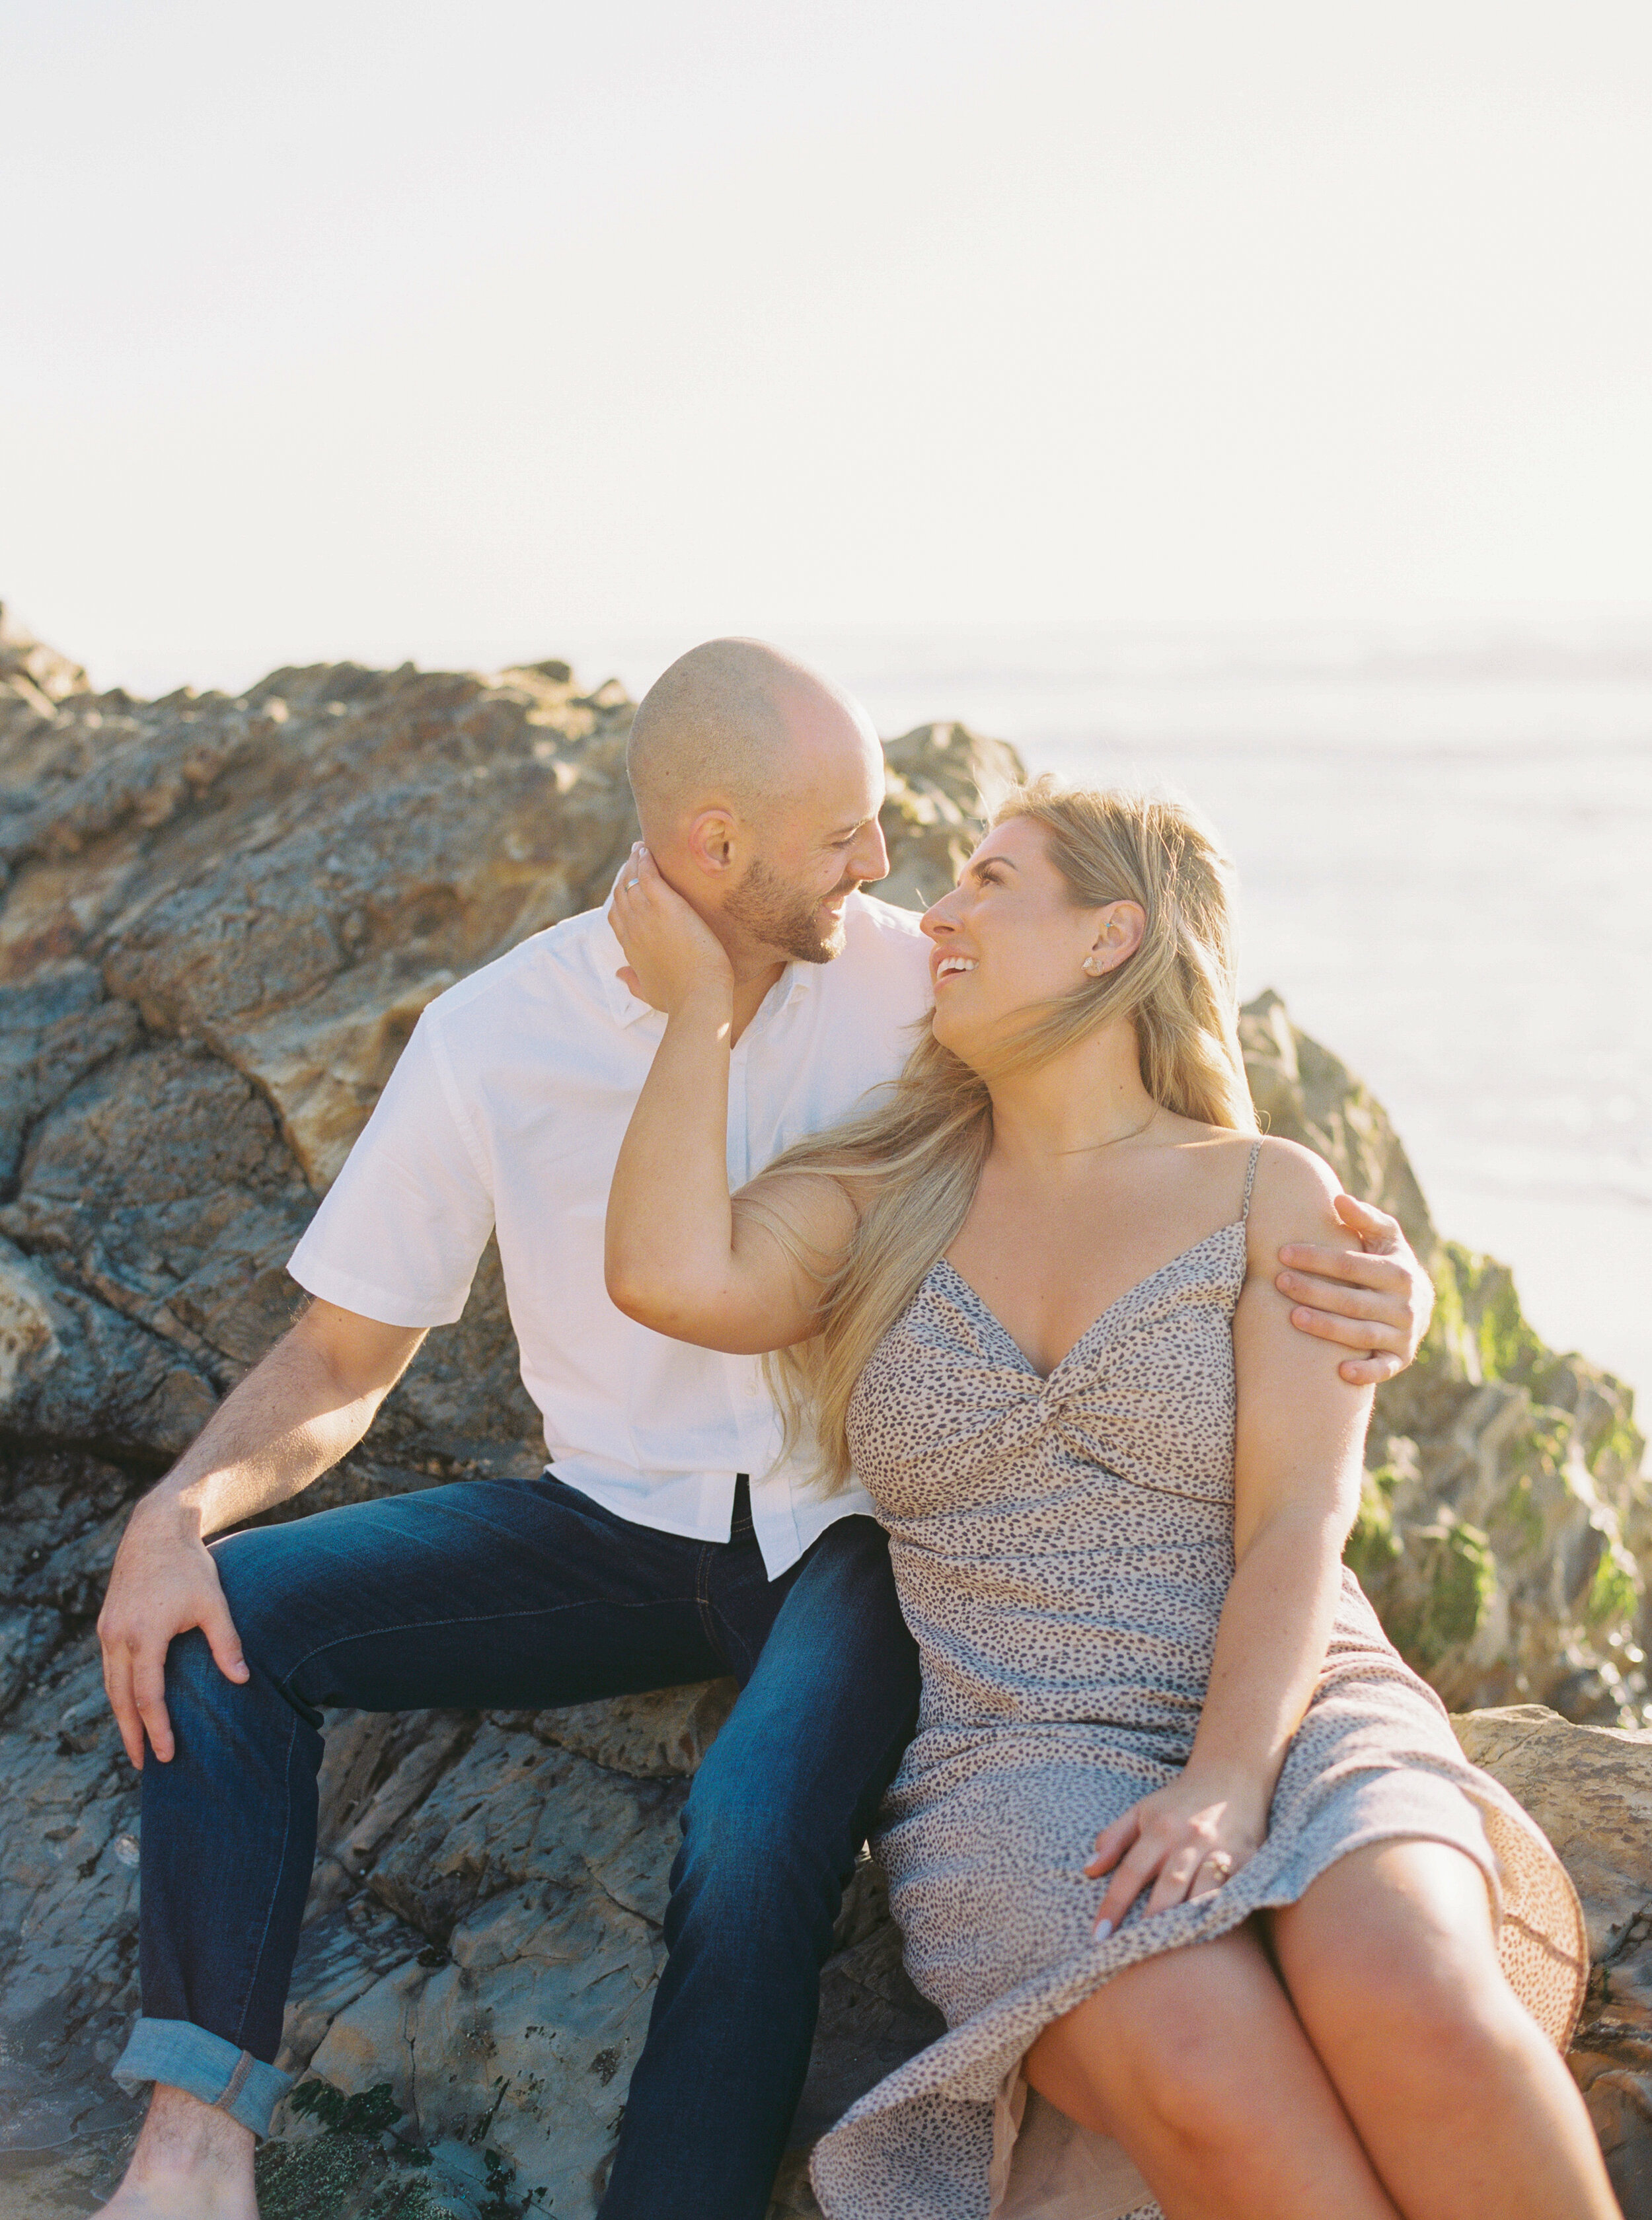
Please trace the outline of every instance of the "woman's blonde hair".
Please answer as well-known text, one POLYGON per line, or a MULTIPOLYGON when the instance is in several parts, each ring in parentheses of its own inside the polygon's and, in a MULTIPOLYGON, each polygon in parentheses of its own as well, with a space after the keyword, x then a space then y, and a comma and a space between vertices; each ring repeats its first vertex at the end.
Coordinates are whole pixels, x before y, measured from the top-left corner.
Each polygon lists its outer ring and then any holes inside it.
MULTIPOLYGON (((1256 1130, 1238 1039, 1230 864, 1211 832, 1183 803, 1122 790, 1073 789, 1045 777, 1011 791, 994 814, 994 827, 1017 820, 1036 823, 1077 907, 1094 908, 1123 899, 1139 904, 1146 918, 1141 945, 1122 965, 1031 1009, 992 1066, 993 1076, 1038 1064, 1119 1016, 1134 1021, 1144 1087, 1164 1108, 1213 1126, 1246 1132, 1256 1130)), ((963 1225, 991 1143, 992 1117, 988 1079, 934 1039, 926 1018, 922 1037, 876 1108, 785 1151, 771 1169, 834 1177, 845 1186, 858 1211, 858 1225, 843 1257, 820 1278, 820 1331, 767 1361, 791 1443, 818 1441, 820 1478, 829 1491, 843 1486, 851 1469, 845 1427, 853 1389, 867 1361, 963 1225)), ((807 1263, 780 1213, 754 1199, 745 1201, 801 1262, 807 1263)))

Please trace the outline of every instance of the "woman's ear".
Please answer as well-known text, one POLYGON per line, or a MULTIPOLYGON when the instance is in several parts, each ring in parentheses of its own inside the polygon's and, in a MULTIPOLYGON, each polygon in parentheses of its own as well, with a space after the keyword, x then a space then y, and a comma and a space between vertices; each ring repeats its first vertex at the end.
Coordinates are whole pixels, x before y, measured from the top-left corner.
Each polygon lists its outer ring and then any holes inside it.
POLYGON ((1082 968, 1093 976, 1100 977, 1117 969, 1139 948, 1145 931, 1145 914, 1142 906, 1131 901, 1122 900, 1110 904, 1100 914, 1098 930, 1082 968))

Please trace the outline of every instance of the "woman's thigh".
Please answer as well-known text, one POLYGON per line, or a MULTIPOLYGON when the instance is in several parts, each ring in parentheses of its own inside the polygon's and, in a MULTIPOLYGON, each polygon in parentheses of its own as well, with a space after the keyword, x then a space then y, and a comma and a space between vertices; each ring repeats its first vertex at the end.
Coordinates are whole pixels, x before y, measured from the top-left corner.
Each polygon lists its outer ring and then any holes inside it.
POLYGON ((1170 1951, 1123 1972, 1041 2036, 1023 2061, 1026 2080, 1043 2096, 1084 2128, 1118 2137, 1169 2211, 1237 2216, 1237 2220, 1318 2220, 1333 2211, 1343 2220, 1394 2220, 1393 2207, 1379 2185, 1252 1925, 1212 1942, 1170 1951))
POLYGON ((1410 1840, 1372 1846, 1338 1861, 1291 1907, 1273 1915, 1273 1941, 1281 1977, 1327 2076, 1395 2200, 1416 2220, 1454 2220, 1494 2211, 1513 2220, 1599 2220, 1618 2212, 1582 2098, 1556 2049, 1507 1985, 1499 1963, 1488 1893, 1480 1867, 1464 1852, 1442 1843, 1410 1840))
POLYGON ((1171 1950, 1125 1968, 1042 2033, 1027 2052, 1023 2068, 1029 2084, 1069 2117, 1096 2133, 1125 2135, 1144 2111, 1179 2105, 1179 2092, 1233 2075, 1254 2045, 1256 2031, 1290 2012, 1256 1936, 1247 1926, 1213 1941, 1171 1950))

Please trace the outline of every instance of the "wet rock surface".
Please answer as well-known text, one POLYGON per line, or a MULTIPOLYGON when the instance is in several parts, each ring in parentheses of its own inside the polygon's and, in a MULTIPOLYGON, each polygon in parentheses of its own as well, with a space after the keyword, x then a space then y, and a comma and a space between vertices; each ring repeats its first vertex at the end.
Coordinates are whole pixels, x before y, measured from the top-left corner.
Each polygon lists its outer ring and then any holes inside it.
MULTIPOLYGON (((485 677, 325 667, 275 673, 242 697, 94 693, 75 665, 0 620, 0 2220, 84 2214, 115 2175, 137 2113, 106 2076, 135 2006, 136 1787, 104 1707, 91 1624, 128 1506, 294 1315, 284 1261, 430 996, 530 932, 600 899, 635 831, 622 770, 630 703, 547 661, 485 677)), ((283 2056, 302 2081, 259 2164, 265 2220, 594 2212, 661 1959, 660 1924, 679 1808, 732 1693, 717 1684, 540 1714, 355 1716, 329 1721, 320 1853, 283 2056)), ((1470 1718, 1464 1741, 1550 1828, 1590 1908, 1598 1969, 1574 2061, 1631 2212, 1652 2215, 1652 2150, 1638 1955, 1652 1920, 1644 1818, 1639 1724, 1652 1527, 1628 1391, 1580 1358, 1547 1351, 1524 1325, 1506 1272, 1440 1241, 1388 1119, 1363 1086, 1264 995, 1244 1019, 1252 1089, 1271 1126, 1322 1151, 1351 1188, 1394 1208, 1440 1281, 1441 1308, 1422 1362, 1381 1395, 1354 1556, 1392 1631, 1455 1706, 1552 1705, 1470 1718), (1555 1768, 1589 1792, 1543 1801, 1555 1768)), ((290 1512, 537 1463, 540 1453, 490 1252, 461 1323, 431 1338, 361 1447, 290 1512)), ((906 1977, 875 1865, 851 1886, 826 1974, 815 2060, 773 2213, 808 2214, 804 2146, 936 2025, 906 1977)), ((889 742, 892 896, 932 898, 967 850, 982 792, 1015 776, 1013 751, 950 724, 889 742)))

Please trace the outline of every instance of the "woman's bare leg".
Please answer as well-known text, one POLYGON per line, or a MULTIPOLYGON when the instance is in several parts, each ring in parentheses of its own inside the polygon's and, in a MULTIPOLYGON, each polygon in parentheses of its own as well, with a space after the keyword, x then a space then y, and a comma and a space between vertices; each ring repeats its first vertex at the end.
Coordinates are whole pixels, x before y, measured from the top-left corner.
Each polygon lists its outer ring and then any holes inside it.
POLYGON ((1619 2220, 1619 2212, 1580 2094, 1553 2047, 1508 1987, 1498 1963, 1484 1878, 1468 1856, 1443 1844, 1412 1841, 1381 1844, 1347 1855, 1316 1880, 1298 1904, 1270 1916, 1280 1974, 1307 2034, 1391 2197, 1410 2220, 1619 2220))
POLYGON ((1248 1927, 1212 1942, 1180 1949, 1125 1970, 1044 2032, 1027 2054, 1024 2070, 1032 2086, 1080 2125, 1118 2137, 1173 2220, 1398 2220, 1395 2207, 1380 2184, 1255 1935, 1248 1927))

